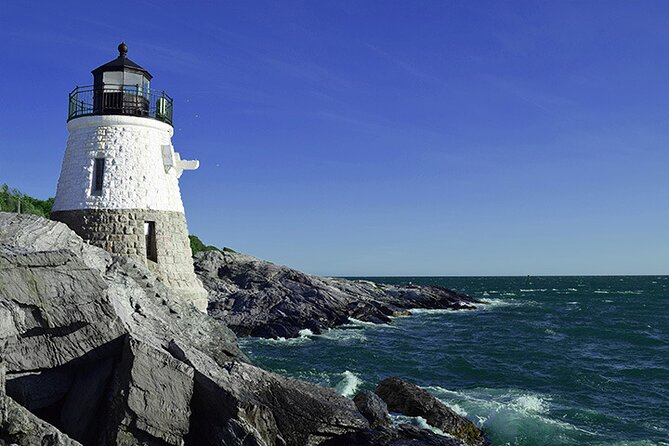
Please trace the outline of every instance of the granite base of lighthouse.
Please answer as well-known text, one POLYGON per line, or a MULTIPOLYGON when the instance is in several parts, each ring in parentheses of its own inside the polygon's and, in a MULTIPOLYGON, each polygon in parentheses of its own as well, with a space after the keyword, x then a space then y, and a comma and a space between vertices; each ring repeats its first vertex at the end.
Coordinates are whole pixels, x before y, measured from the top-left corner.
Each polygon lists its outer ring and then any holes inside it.
POLYGON ((194 270, 185 216, 182 212, 139 209, 85 209, 79 210, 54 211, 50 218, 66 224, 88 243, 102 248, 115 255, 132 257, 143 261, 168 286, 178 292, 200 310, 206 313, 208 301, 208 294, 195 274, 194 270), (153 222, 155 229, 155 246, 154 261, 147 258, 147 245, 144 224, 148 222, 153 222))

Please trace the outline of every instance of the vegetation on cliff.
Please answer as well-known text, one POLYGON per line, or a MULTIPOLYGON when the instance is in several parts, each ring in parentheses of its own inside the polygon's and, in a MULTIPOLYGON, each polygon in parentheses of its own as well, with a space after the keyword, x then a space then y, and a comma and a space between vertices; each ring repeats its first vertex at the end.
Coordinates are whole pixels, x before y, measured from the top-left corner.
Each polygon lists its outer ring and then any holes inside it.
POLYGON ((9 212, 19 212, 23 214, 32 214, 48 218, 54 201, 53 197, 46 200, 42 200, 23 194, 18 190, 10 187, 5 183, 0 186, 0 211, 9 212))
POLYGON ((206 245, 202 242, 198 236, 194 235, 189 235, 191 251, 193 256, 200 252, 206 251, 229 252, 233 253, 237 252, 231 249, 232 248, 225 247, 221 249, 215 246, 211 245, 206 245))

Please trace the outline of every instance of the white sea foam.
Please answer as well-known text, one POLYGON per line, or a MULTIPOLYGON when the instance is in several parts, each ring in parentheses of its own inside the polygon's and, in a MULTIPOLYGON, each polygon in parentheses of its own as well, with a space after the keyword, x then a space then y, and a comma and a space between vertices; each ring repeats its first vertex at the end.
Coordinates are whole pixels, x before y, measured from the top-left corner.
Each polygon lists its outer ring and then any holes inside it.
POLYGON ((349 317, 348 319, 349 323, 344 325, 344 327, 349 326, 367 327, 382 328, 387 328, 396 329, 397 327, 392 325, 386 324, 381 324, 372 322, 364 321, 349 317))
POLYGON ((352 397, 356 392, 358 388, 363 381, 356 375, 347 370, 342 373, 343 378, 337 384, 335 388, 337 392, 343 396, 352 397))
POLYGON ((512 401, 511 406, 520 412, 529 413, 548 413, 548 405, 546 401, 536 395, 528 394, 519 396, 512 401))
POLYGON ((429 314, 435 315, 452 313, 460 311, 471 311, 473 310, 455 309, 431 309, 417 308, 408 310, 412 315, 429 314))
POLYGON ((525 305, 536 305, 538 302, 530 301, 520 301, 510 298, 506 298, 502 299, 498 298, 484 298, 478 303, 474 304, 476 308, 454 308, 436 309, 414 308, 409 310, 411 314, 416 315, 424 314, 429 315, 449 314, 458 313, 464 314, 481 311, 488 311, 494 308, 503 307, 511 307, 525 305))
POLYGON ((438 435, 449 437, 453 437, 440 429, 430 425, 425 418, 419 416, 413 417, 391 412, 391 421, 394 427, 397 427, 402 424, 408 424, 422 429, 426 429, 438 435))
POLYGON ((303 329, 298 332, 298 336, 294 338, 287 338, 283 337, 273 338, 258 338, 240 339, 239 343, 242 345, 248 343, 281 344, 287 346, 294 346, 301 345, 312 340, 312 337, 315 336, 311 330, 307 329, 303 329))
POLYGON ((481 304, 475 304, 481 309, 487 309, 501 307, 510 307, 528 305, 534 305, 538 302, 530 301, 518 301, 520 300, 505 298, 507 299, 484 299, 481 304))
POLYGON ((315 335, 314 334, 310 329, 303 329, 298 332, 298 336, 301 338, 308 338, 315 335))
POLYGON ((428 387, 427 389, 455 411, 462 411, 468 414, 468 418, 474 421, 479 426, 494 434, 495 440, 500 444, 515 444, 517 433, 522 430, 528 438, 544 438, 575 430, 587 432, 573 425, 551 417, 550 410, 551 397, 547 395, 541 395, 513 389, 488 389, 484 388, 461 391, 453 391, 439 387, 428 387))
POLYGON ((336 329, 329 329, 321 334, 320 337, 330 340, 340 342, 346 343, 357 342, 366 342, 367 340, 363 329, 345 329, 340 328, 336 329))

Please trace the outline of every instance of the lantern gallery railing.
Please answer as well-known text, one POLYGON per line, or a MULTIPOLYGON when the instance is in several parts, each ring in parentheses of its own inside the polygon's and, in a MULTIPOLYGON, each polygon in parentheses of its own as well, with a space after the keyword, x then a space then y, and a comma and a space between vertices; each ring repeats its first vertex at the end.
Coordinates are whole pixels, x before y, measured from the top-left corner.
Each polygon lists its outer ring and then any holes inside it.
POLYGON ((77 86, 69 95, 68 121, 77 117, 93 115, 127 115, 148 117, 172 124, 173 110, 173 99, 163 91, 159 91, 136 85, 105 85, 101 87, 87 86, 81 87, 77 86))

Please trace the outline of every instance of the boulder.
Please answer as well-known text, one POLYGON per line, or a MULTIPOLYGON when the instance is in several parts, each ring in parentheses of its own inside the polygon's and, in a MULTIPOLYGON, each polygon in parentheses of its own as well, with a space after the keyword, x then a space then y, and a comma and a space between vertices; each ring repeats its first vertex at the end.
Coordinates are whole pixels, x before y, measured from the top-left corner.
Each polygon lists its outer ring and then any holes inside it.
POLYGON ((239 336, 255 336, 268 338, 297 337, 301 329, 308 329, 317 334, 326 329, 349 322, 351 318, 374 323, 389 323, 391 316, 406 315, 414 308, 443 309, 473 309, 479 301, 465 294, 441 287, 410 285, 383 285, 368 281, 317 277, 229 250, 199 252, 195 258, 195 271, 209 293, 209 314, 227 325, 239 336))
POLYGON ((388 409, 386 404, 379 396, 372 392, 367 390, 363 390, 356 395, 353 400, 357 408, 360 412, 368 421, 372 428, 384 427, 390 425, 390 418, 388 413, 388 409))
POLYGON ((470 446, 477 446, 490 445, 484 433, 472 423, 449 408, 435 397, 425 390, 413 384, 396 377, 384 379, 379 383, 375 391, 386 403, 390 411, 414 417, 422 417, 432 426, 463 441, 470 446))

